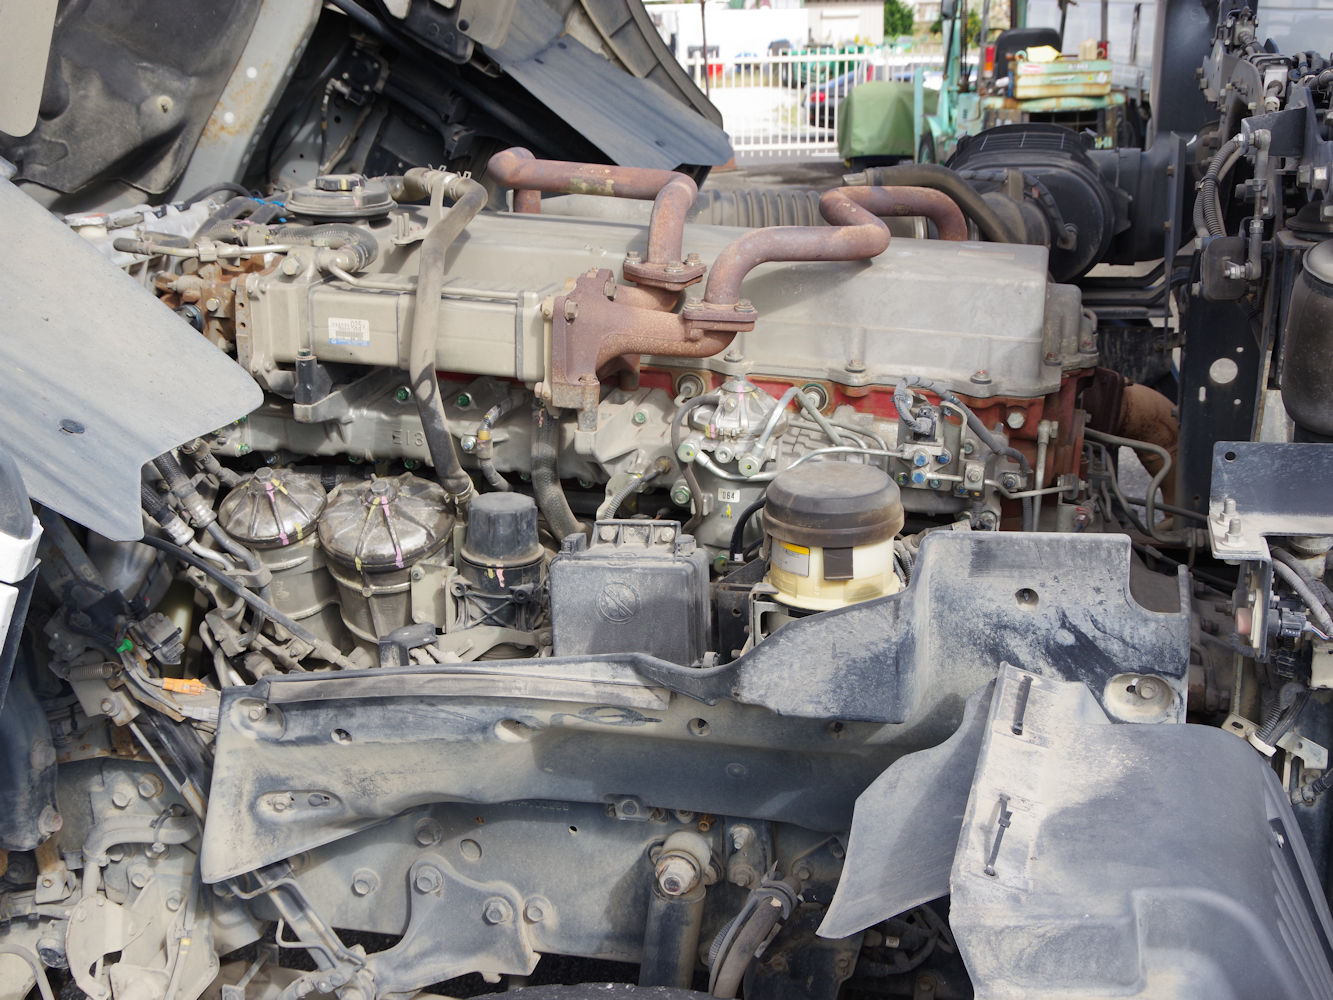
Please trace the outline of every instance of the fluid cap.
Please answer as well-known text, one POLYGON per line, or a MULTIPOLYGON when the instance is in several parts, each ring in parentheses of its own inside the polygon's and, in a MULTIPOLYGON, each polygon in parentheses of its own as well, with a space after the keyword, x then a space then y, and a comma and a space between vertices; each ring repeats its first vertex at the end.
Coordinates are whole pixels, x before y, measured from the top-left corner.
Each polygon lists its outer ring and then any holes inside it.
POLYGON ((810 461, 778 473, 767 489, 764 516, 764 530, 775 537, 808 546, 844 548, 870 544, 894 537, 903 527, 905 516, 899 488, 885 472, 872 466, 836 461, 810 461))
POLYGON ((318 519, 326 504, 326 493, 317 476, 265 468, 240 481, 228 494, 220 506, 219 519, 226 532, 243 543, 260 548, 282 547, 300 541, 311 534, 318 519))
POLYGON ((293 215, 332 220, 353 220, 377 217, 387 214, 394 204, 388 185, 381 179, 369 179, 359 174, 334 174, 318 176, 312 185, 300 187, 291 192, 285 200, 285 207, 293 215))
POLYGON ((541 558, 542 552, 538 536, 536 504, 530 496, 510 492, 492 492, 475 497, 470 505, 466 537, 461 553, 463 558, 481 565, 506 566, 530 563, 541 558))
POLYGON ((438 484, 407 474, 401 476, 340 485, 330 494, 327 506, 319 521, 318 531, 320 543, 333 559, 369 571, 402 569, 435 551, 447 542, 455 521, 447 509, 444 491, 438 484))

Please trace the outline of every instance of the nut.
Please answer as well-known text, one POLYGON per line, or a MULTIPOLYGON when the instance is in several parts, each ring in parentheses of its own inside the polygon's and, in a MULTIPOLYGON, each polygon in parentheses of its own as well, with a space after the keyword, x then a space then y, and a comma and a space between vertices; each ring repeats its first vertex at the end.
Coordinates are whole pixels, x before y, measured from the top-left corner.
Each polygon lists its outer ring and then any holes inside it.
POLYGON ((658 885, 662 892, 669 896, 682 896, 693 890, 702 877, 697 864, 694 859, 675 853, 662 855, 656 867, 656 874, 658 885))

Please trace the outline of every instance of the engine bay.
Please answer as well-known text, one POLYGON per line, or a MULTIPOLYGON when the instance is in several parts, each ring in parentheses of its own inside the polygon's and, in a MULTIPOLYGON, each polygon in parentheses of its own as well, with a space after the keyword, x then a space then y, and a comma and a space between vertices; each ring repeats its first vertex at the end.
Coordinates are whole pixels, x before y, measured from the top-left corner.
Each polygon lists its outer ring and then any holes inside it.
POLYGON ((1269 52, 1244 8, 1194 38, 1208 120, 1189 130, 1161 125, 1144 149, 1093 149, 1058 125, 1006 125, 962 140, 952 163, 871 167, 808 199, 809 225, 710 215, 694 171, 568 160, 512 145, 459 144, 457 155, 377 173, 384 150, 351 140, 303 167, 275 157, 275 182, 56 215, 38 209, 22 159, 0 184, 37 263, 10 275, 6 299, 32 294, 13 359, 15 394, 0 465, 0 623, 9 622, 1 664, 0 997, 172 1000, 366 1000, 507 991, 541 997, 628 996, 860 997, 1333 996, 1328 749, 1333 736, 1333 552, 1327 137, 1333 70, 1318 55, 1269 52), (40 264, 78 260, 75 276, 134 296, 91 296, 67 335, 88 338, 79 388, 60 367, 79 341, 33 335, 70 293, 40 264))

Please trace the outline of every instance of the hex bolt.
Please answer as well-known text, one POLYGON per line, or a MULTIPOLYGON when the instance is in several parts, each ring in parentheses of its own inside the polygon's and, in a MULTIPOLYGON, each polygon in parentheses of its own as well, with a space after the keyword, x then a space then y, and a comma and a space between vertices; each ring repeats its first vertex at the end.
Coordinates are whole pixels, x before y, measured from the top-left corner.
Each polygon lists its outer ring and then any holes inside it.
POLYGON ((101 712, 107 715, 113 715, 115 710, 115 705, 111 698, 101 699, 99 704, 99 708, 101 712))
POLYGON ((423 865, 418 870, 414 880, 414 886, 417 891, 424 894, 437 893, 443 886, 443 876, 439 869, 430 865, 423 865))
POLYGON ((524 916, 527 921, 535 923, 543 921, 546 915, 545 907, 540 899, 533 899, 528 901, 524 909, 524 916))
POLYGON ((266 707, 261 704, 252 706, 248 709, 247 714, 248 720, 256 722, 260 721, 266 716, 266 707))
POLYGON ((982 385, 990 384, 991 378, 986 369, 977 369, 970 378, 971 383, 982 385))
POLYGON ((1136 686, 1136 693, 1144 700, 1153 700, 1158 697, 1160 692, 1158 683, 1154 680, 1145 678, 1140 680, 1136 686))
POLYGON ((696 266, 702 264, 702 259, 700 254, 696 252, 691 252, 686 255, 685 264, 692 266, 696 266))
POLYGON ((501 897, 492 897, 483 904, 482 918, 487 924, 494 925, 507 923, 513 918, 513 909, 509 902, 501 897))
POLYGON ((613 541, 618 530, 612 525, 602 525, 598 530, 598 536, 601 541, 613 541))
POLYGON ((637 410, 633 415, 632 420, 635 425, 641 426, 647 423, 648 417, 647 413, 642 410, 637 410))
POLYGON ((136 866, 129 873, 128 880, 133 887, 139 889, 144 888, 149 879, 149 871, 143 866, 136 866))
POLYGON ((131 795, 129 790, 123 785, 118 783, 112 790, 111 795, 112 804, 119 809, 123 809, 127 808, 131 801, 131 795))
POLYGON ((677 853, 664 854, 656 866, 656 876, 658 885, 662 892, 669 896, 682 896, 696 887, 702 875, 697 864, 693 859, 677 853))
POLYGON ((184 902, 184 896, 179 892, 173 891, 166 897, 165 904, 168 910, 175 912, 179 910, 184 902))
POLYGON ((678 260, 667 262, 664 269, 665 273, 670 274, 679 274, 684 272, 684 264, 678 260))
POLYGON ((1019 480, 1018 476, 1012 473, 1006 473, 1001 478, 1001 485, 1007 490, 1015 490, 1019 485, 1019 480))
POLYGON ((163 793, 163 785, 160 778, 155 775, 144 775, 135 786, 140 796, 146 799, 151 799, 163 793))
POLYGON ((220 300, 216 297, 210 297, 205 302, 205 309, 210 312, 215 312, 220 308, 221 304, 220 300))
POLYGON ((376 873, 368 869, 363 868, 355 871, 352 878, 351 889, 355 896, 363 897, 375 892, 379 886, 379 878, 376 873))
POLYGON ((641 258, 639 251, 630 250, 627 251, 625 256, 626 262, 638 262, 641 258))
POLYGON ((1026 419, 1026 415, 1022 409, 1013 409, 1008 412, 1006 416, 1006 422, 1009 427, 1016 430, 1024 426, 1026 419))
POLYGON ((683 485, 674 486, 671 492, 671 499, 673 504, 683 507, 687 505, 691 502, 691 495, 687 486, 683 485))
POLYGON ((289 276, 297 274, 301 268, 301 264, 298 257, 288 256, 284 262, 281 269, 283 273, 289 276))

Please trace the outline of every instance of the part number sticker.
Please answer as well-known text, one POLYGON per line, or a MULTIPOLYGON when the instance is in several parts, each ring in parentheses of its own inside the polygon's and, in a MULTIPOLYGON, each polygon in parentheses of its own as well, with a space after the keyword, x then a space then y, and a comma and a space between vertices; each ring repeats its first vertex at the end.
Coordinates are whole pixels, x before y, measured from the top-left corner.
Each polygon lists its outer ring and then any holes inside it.
POLYGON ((328 326, 328 343, 336 345, 354 346, 365 347, 370 345, 371 326, 369 321, 364 319, 330 317, 327 322, 328 326))
POLYGON ((741 492, 735 489, 719 488, 717 494, 719 502, 724 503, 739 503, 741 499, 741 492))
POLYGON ((807 547, 794 545, 784 542, 779 542, 773 546, 771 554, 771 562, 774 567, 796 576, 806 577, 810 576, 810 552, 807 547))

